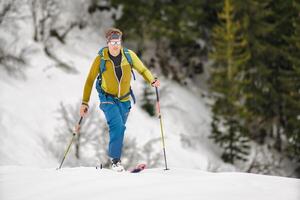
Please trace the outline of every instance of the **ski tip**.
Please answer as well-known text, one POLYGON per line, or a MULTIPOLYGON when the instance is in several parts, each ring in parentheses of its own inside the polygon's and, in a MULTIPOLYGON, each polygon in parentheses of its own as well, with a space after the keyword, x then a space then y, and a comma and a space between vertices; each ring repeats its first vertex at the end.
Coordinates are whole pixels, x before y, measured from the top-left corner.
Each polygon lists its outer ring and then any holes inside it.
POLYGON ((142 171, 146 168, 146 164, 140 164, 138 165, 133 169, 129 171, 132 173, 138 173, 142 171))
POLYGON ((138 168, 145 169, 146 168, 146 164, 142 164, 144 163, 140 164, 136 167, 138 168))

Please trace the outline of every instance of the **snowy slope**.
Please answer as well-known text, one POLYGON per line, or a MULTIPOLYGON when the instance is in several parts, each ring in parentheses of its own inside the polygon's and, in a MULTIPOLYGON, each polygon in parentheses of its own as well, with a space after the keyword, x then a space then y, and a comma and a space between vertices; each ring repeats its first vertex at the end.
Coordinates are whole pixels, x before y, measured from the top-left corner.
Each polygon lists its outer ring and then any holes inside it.
MULTIPOLYGON (((102 27, 97 27, 97 30, 88 28, 81 30, 75 29, 70 32, 64 45, 54 41, 52 49, 58 58, 72 66, 78 72, 70 74, 61 69, 45 54, 43 45, 32 41, 33 30, 31 18, 27 18, 18 22, 18 30, 0 30, 1 37, 10 42, 12 33, 18 35, 17 46, 10 46, 8 41, 8 48, 16 48, 16 52, 23 47, 28 47, 29 52, 26 58, 27 64, 24 68, 26 79, 18 80, 7 75, 0 66, 0 200, 25 199, 37 200, 50 199, 168 199, 174 200, 179 199, 276 199, 299 199, 298 189, 300 185, 299 179, 294 179, 238 173, 210 173, 204 171, 236 171, 235 167, 224 163, 220 158, 220 150, 207 137, 210 133, 210 125, 211 115, 209 107, 200 95, 160 76, 162 86, 160 90, 161 108, 165 133, 168 164, 170 171, 164 171, 160 168, 149 169, 140 174, 119 174, 106 170, 97 171, 92 167, 63 168, 62 170, 56 171, 60 158, 55 157, 46 144, 55 144, 56 128, 62 124, 57 120, 59 103, 73 106, 80 102, 86 76, 99 48, 105 45, 103 37, 99 36, 105 27, 110 25, 111 21, 99 21, 102 27)), ((142 95, 143 81, 137 73, 137 81, 131 83, 138 101, 137 105, 133 106, 127 122, 126 137, 135 138, 140 148, 151 139, 159 139, 153 150, 161 153, 160 133, 159 120, 155 117, 151 117, 140 108, 142 95)), ((93 90, 90 105, 99 105, 97 92, 93 90)), ((104 120, 104 114, 97 108, 98 117, 104 120)), ((65 13, 62 23, 70 20, 65 13)), ((74 154, 73 148, 69 154, 74 154)), ((59 151, 60 156, 64 153, 59 151)))
MULTIPOLYGON (((23 48, 30 50, 26 56, 27 66, 24 66, 25 79, 18 80, 9 76, 1 69, 0 74, 0 166, 15 165, 41 167, 57 167, 60 160, 51 153, 47 144, 55 144, 55 136, 57 136, 57 128, 62 124, 57 120, 60 103, 73 106, 78 104, 81 100, 85 80, 91 65, 100 47, 105 46, 105 41, 102 34, 104 29, 112 24, 110 14, 104 12, 99 16, 103 20, 100 27, 90 27, 80 30, 76 28, 71 31, 66 40, 66 44, 62 44, 51 37, 52 51, 60 60, 72 66, 78 72, 70 74, 57 67, 55 62, 44 53, 44 45, 33 41, 33 32, 32 19, 28 18, 18 21, 18 27, 11 26, 5 30, 0 30, 1 37, 8 41, 14 40, 10 37, 15 34, 17 38, 17 45, 13 46, 7 45, 8 49, 16 52, 23 48)), ((158 75, 161 80, 160 97, 166 143, 167 156, 169 166, 173 167, 194 168, 211 171, 234 171, 234 167, 221 162, 219 149, 207 137, 210 132, 210 111, 204 100, 197 93, 190 91, 183 87, 158 75)), ((131 83, 138 102, 132 108, 127 124, 126 137, 135 138, 140 148, 151 139, 157 139, 153 150, 161 153, 160 131, 159 120, 155 117, 151 117, 140 107, 142 96, 144 80, 136 73, 137 81, 131 83)), ((63 13, 61 23, 67 24, 73 17, 74 12, 69 10, 63 13)), ((89 105, 99 105, 98 95, 94 88, 89 105)), ((97 108, 98 117, 104 121, 104 114, 97 108)), ((28 7, 24 6, 24 12, 28 7)), ((58 152, 61 156, 64 152, 58 152)))
POLYGON ((109 170, 97 170, 94 168, 66 168, 58 171, 54 169, 44 169, 6 166, 8 167, 0 167, 0 199, 7 200, 69 200, 95 199, 110 200, 142 200, 164 199, 181 200, 242 200, 299 200, 300 179, 277 177, 240 173, 211 173, 198 170, 178 169, 172 169, 168 171, 164 171, 161 169, 148 169, 138 174, 122 173, 113 172, 109 170))
MULTIPOLYGON (((29 66, 26 72, 26 80, 16 80, 1 72, 0 86, 1 90, 0 107, 0 137, 0 165, 20 165, 44 167, 49 166, 53 167, 57 166, 58 160, 51 154, 43 142, 45 140, 52 142, 56 134, 55 128, 59 125, 57 118, 58 114, 57 110, 61 101, 66 105, 74 105, 80 102, 86 76, 99 48, 105 45, 104 40, 88 28, 84 30, 74 30, 67 40, 67 45, 62 45, 54 42, 56 55, 62 60, 71 64, 79 72, 75 74, 69 74, 56 67, 54 62, 46 56, 42 49, 42 45, 32 42, 30 38, 24 38, 23 43, 30 44, 34 52, 28 56, 29 66)), ((161 106, 166 140, 168 161, 170 166, 195 168, 218 171, 223 170, 234 170, 233 166, 225 165, 219 158, 219 152, 215 145, 206 138, 210 132, 210 111, 202 98, 198 95, 175 83, 159 77, 162 82, 161 93, 161 106)), ((142 77, 137 74, 138 79, 131 84, 139 102, 134 106, 128 120, 126 134, 130 137, 136 137, 139 145, 143 146, 149 139, 160 139, 160 130, 158 118, 149 117, 147 113, 140 108, 143 83, 142 77)), ((99 105, 97 92, 93 89, 90 104, 99 105)), ((157 152, 161 152, 161 143, 157 142, 155 148, 157 152)), ((100 118, 104 120, 104 114, 97 108, 100 118)))

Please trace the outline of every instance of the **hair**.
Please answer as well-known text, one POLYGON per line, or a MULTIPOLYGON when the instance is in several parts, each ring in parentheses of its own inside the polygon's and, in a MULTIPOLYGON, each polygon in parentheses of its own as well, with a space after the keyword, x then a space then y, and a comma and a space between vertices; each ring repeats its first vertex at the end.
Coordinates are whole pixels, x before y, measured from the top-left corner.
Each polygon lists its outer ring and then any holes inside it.
POLYGON ((114 27, 110 28, 105 31, 105 37, 108 42, 110 40, 111 36, 113 33, 117 33, 118 34, 122 37, 122 33, 123 34, 121 30, 116 28, 112 28, 114 27))

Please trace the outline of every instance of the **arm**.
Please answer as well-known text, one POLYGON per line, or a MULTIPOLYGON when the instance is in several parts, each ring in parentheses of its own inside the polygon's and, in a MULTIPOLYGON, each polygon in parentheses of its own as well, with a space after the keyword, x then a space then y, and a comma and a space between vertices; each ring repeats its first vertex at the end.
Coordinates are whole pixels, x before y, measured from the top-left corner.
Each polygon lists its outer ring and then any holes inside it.
POLYGON ((150 84, 152 84, 155 80, 154 76, 152 74, 149 69, 147 69, 140 59, 138 57, 133 51, 129 50, 131 57, 132 57, 133 67, 138 73, 142 75, 145 80, 150 84))
POLYGON ((100 58, 99 54, 94 60, 85 83, 83 95, 82 102, 82 104, 89 106, 88 105, 90 98, 91 92, 93 85, 94 82, 96 78, 99 73, 100 58))

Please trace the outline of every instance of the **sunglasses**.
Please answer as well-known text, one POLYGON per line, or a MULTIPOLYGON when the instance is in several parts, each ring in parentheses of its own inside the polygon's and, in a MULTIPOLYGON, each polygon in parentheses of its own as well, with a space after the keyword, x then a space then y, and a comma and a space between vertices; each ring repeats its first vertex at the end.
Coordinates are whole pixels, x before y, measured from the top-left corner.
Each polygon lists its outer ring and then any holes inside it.
POLYGON ((116 46, 121 45, 121 41, 110 41, 109 43, 114 46, 116 46))

